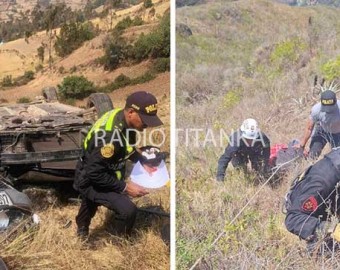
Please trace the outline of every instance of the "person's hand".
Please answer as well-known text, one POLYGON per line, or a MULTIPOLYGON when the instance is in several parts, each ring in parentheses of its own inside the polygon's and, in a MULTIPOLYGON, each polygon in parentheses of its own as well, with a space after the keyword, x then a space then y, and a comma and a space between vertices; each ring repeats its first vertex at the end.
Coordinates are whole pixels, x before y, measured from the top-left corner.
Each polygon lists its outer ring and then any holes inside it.
POLYGON ((307 157, 309 152, 308 151, 305 147, 306 146, 303 146, 299 143, 293 145, 293 150, 294 148, 296 152, 297 150, 297 154, 298 153, 306 157, 307 157))
POLYGON ((299 149, 304 149, 304 145, 303 147, 300 143, 297 143, 293 145, 293 148, 298 150, 299 149))
POLYGON ((145 195, 149 193, 149 192, 142 187, 132 182, 128 182, 127 184, 126 182, 126 187, 125 191, 129 196, 134 197, 140 197, 145 195))

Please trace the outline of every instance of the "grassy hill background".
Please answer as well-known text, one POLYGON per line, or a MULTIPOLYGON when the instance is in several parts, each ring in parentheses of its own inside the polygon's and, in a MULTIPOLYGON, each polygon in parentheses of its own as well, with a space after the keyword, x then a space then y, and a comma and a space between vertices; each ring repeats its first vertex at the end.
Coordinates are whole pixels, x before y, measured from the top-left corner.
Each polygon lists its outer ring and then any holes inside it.
MULTIPOLYGON (((159 104, 159 114, 164 124, 166 140, 161 150, 170 151, 170 86, 169 57, 155 57, 154 53, 160 37, 168 46, 161 47, 165 51, 170 45, 169 14, 170 2, 166 0, 152 2, 152 6, 145 7, 143 1, 120 9, 109 9, 106 14, 90 19, 96 30, 95 36, 64 57, 58 56, 53 47, 52 52, 53 60, 50 67, 46 48, 44 60, 38 59, 37 50, 42 44, 48 44, 48 34, 45 30, 34 33, 27 38, 20 38, 0 45, 0 104, 33 101, 36 96, 40 96, 43 87, 61 85, 66 77, 78 77, 82 76, 92 83, 92 91, 104 91, 110 96, 115 107, 124 107, 126 96, 137 90, 147 90, 157 97, 159 104), (150 49, 138 61, 125 58, 115 66, 105 69, 100 59, 111 54, 106 52, 108 41, 125 40, 120 48, 132 48, 142 35, 145 42, 139 48, 150 49), (142 24, 134 26, 130 21, 138 17, 142 24), (150 42, 150 33, 154 33, 155 43, 150 42), (119 23, 121 28, 117 34, 115 28, 119 23), (157 66, 163 63, 161 69, 157 66)), ((104 222, 109 221, 107 209, 101 207, 92 222, 90 228, 91 238, 89 244, 82 243, 76 236, 76 227, 74 219, 79 209, 79 204, 60 201, 60 195, 54 189, 46 187, 33 192, 32 198, 36 213, 42 218, 38 231, 29 231, 16 237, 0 238, 0 256, 11 269, 168 269, 170 264, 170 247, 161 239, 161 230, 164 225, 169 223, 169 218, 141 213, 138 214, 133 237, 129 239, 121 238, 107 232, 104 222), (64 226, 69 219, 73 222, 69 228, 64 226)), ((170 189, 167 187, 153 191, 148 195, 135 201, 138 207, 162 208, 165 212, 170 213, 170 189)), ((62 101, 77 106, 85 106, 88 98, 78 99, 65 97, 62 101)), ((56 27, 52 32, 59 36, 61 29, 56 27)))
POLYGON ((322 258, 318 263, 305 257, 304 243, 285 229, 284 216, 281 212, 283 198, 292 180, 309 162, 305 161, 295 166, 275 188, 255 183, 254 176, 245 176, 232 170, 230 165, 224 183, 216 183, 215 178, 218 159, 228 142, 219 135, 222 128, 227 134, 239 127, 243 120, 250 117, 257 119, 261 128, 270 138, 272 143, 287 143, 291 140, 302 136, 311 107, 319 99, 313 84, 315 75, 328 81, 339 79, 340 30, 339 9, 320 5, 308 7, 294 7, 268 0, 240 1, 215 1, 195 6, 177 8, 177 127, 181 129, 189 128, 202 129, 188 134, 179 131, 177 153, 177 183, 176 187, 177 199, 176 229, 177 265, 178 269, 185 269, 193 265, 197 258, 201 258, 199 269, 318 269, 322 267, 336 267, 338 261, 322 258), (212 248, 208 248, 220 233, 226 233, 212 248), (192 145, 197 141, 201 146, 192 145), (189 27, 192 32, 183 30, 189 27), (206 139, 208 129, 210 138, 206 139), (246 203, 250 204, 242 210, 246 203), (237 220, 229 224, 237 216, 237 220), (217 143, 212 142, 212 136, 217 143))

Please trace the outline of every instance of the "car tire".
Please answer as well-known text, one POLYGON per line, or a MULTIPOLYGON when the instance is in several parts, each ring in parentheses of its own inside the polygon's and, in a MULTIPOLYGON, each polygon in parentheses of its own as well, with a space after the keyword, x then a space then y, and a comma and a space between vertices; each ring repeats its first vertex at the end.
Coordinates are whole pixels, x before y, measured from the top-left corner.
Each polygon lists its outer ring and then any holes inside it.
POLYGON ((0 260, 0 270, 8 270, 7 266, 6 265, 2 259, 1 257, 0 260))
POLYGON ((44 89, 43 87, 42 94, 43 96, 47 102, 53 102, 58 101, 57 91, 55 87, 45 87, 44 89))
POLYGON ((104 113, 113 109, 114 109, 111 99, 107 94, 103 93, 94 93, 90 95, 88 100, 87 103, 87 109, 94 107, 96 112, 97 118, 97 119, 101 117, 104 113))

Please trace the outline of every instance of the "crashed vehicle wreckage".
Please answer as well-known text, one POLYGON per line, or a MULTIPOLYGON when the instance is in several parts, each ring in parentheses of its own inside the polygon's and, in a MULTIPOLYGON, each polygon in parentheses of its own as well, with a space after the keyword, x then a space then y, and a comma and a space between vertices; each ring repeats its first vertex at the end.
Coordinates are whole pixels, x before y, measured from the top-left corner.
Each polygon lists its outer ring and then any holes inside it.
POLYGON ((99 117, 107 111, 113 109, 113 105, 109 96, 102 93, 96 93, 91 95, 88 100, 86 109, 78 108, 58 102, 55 88, 48 88, 43 91, 44 98, 34 102, 23 104, 5 105, 0 105, 0 179, 13 186, 26 181, 41 181, 50 182, 73 181, 74 168, 81 151, 81 146, 82 136, 86 133, 93 122, 99 117))

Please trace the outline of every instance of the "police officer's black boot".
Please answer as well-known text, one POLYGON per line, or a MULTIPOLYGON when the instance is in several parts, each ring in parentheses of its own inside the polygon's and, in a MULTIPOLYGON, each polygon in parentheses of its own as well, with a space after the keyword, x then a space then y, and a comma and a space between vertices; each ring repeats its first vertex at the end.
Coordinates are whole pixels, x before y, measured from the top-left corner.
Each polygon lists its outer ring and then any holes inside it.
POLYGON ((82 240, 87 240, 89 235, 89 227, 83 226, 79 227, 78 226, 77 232, 77 236, 82 240))

